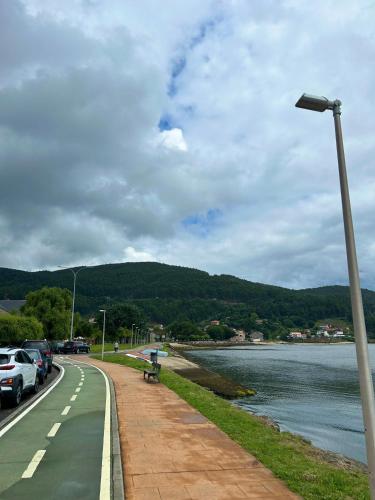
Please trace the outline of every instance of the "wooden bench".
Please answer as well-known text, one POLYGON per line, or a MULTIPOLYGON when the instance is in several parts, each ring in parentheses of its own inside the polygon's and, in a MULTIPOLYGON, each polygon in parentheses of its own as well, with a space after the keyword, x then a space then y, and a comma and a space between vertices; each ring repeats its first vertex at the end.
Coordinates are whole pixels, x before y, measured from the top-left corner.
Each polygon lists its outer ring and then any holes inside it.
POLYGON ((160 382, 159 376, 161 368, 161 364, 157 363, 158 362, 153 362, 152 365, 152 369, 143 371, 144 379, 145 380, 147 376, 147 382, 150 382, 150 378, 152 378, 157 381, 160 382))

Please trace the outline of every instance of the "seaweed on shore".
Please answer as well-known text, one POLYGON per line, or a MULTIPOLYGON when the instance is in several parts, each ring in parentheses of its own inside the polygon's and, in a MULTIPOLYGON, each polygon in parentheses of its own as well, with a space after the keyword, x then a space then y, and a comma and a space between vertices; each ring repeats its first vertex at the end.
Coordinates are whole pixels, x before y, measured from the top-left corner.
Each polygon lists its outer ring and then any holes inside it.
POLYGON ((228 399, 233 399, 253 395, 257 392, 252 389, 248 389, 243 386, 232 381, 218 374, 201 367, 191 368, 175 369, 174 371, 178 374, 197 384, 210 390, 218 395, 228 399))

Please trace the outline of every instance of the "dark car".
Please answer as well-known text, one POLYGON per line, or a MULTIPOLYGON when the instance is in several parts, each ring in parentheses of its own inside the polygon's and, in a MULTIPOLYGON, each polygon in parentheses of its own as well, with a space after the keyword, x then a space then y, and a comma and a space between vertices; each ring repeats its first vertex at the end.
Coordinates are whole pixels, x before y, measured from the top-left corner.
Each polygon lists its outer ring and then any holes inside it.
POLYGON ((63 353, 64 343, 65 342, 55 341, 53 342, 51 342, 51 344, 52 352, 55 354, 59 354, 63 353))
POLYGON ((79 341, 68 341, 64 343, 63 351, 65 354, 69 354, 73 353, 75 354, 84 352, 87 353, 90 351, 90 346, 87 344, 83 342, 79 341))
POLYGON ((48 373, 51 373, 52 369, 52 365, 53 357, 52 349, 48 341, 44 340, 25 340, 22 344, 22 349, 36 349, 40 351, 47 358, 48 366, 48 373))
POLYGON ((48 369, 48 362, 46 357, 40 350, 34 349, 25 349, 31 359, 34 360, 37 366, 37 374, 39 379, 39 383, 42 384, 44 383, 47 377, 48 369))

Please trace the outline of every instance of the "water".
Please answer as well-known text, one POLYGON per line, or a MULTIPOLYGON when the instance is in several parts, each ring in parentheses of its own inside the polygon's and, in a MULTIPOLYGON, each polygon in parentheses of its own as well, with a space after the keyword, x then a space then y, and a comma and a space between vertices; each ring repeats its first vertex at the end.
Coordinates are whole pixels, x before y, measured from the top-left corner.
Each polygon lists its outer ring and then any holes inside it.
MULTIPOLYGON (((354 344, 340 345, 317 345, 287 345, 235 347, 227 349, 215 350, 189 351, 189 356, 203 366, 227 376, 247 387, 257 389, 257 396, 241 399, 236 402, 243 408, 257 414, 268 416, 279 424, 280 429, 302 435, 320 448, 337 452, 366 463, 365 446, 355 349, 354 344)), ((375 367, 375 345, 369 345, 371 367, 375 367)))

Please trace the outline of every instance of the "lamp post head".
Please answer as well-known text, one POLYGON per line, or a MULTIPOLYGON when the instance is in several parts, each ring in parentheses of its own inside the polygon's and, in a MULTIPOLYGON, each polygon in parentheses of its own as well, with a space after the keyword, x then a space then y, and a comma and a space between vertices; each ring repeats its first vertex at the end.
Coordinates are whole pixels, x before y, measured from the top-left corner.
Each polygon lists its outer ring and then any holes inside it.
POLYGON ((297 102, 294 106, 301 108, 321 112, 323 112, 328 109, 334 109, 334 106, 341 104, 341 102, 333 101, 328 100, 326 97, 320 96, 316 96, 304 93, 297 102))
POLYGON ((100 309, 99 312, 101 312, 105 313, 107 311, 103 309, 100 309))

